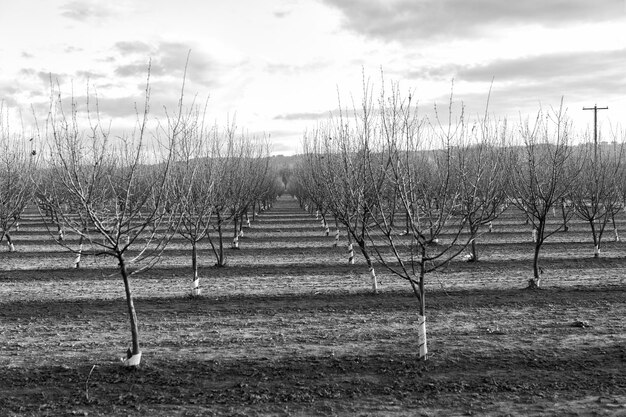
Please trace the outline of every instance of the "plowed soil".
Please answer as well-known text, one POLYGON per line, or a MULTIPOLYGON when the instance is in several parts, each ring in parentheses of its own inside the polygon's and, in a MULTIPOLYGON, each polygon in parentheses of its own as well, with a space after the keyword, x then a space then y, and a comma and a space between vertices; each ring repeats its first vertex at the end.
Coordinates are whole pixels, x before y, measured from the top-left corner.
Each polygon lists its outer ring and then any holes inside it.
MULTIPOLYGON (((587 225, 573 221, 569 232, 553 235, 542 252, 543 289, 524 290, 532 271, 532 236, 520 213, 508 212, 478 239, 479 263, 452 262, 445 270, 427 276, 427 326, 430 353, 427 360, 417 360, 417 303, 408 284, 378 268, 380 291, 372 294, 367 267, 358 252, 356 265, 347 264, 345 231, 334 248, 334 227, 327 238, 318 219, 299 209, 297 202, 285 196, 246 229, 240 250, 228 250, 228 266, 216 269, 207 241, 200 246, 202 297, 189 297, 191 281, 190 249, 181 238, 173 241, 157 267, 131 278, 140 327, 141 366, 133 371, 122 367, 120 359, 129 345, 130 332, 122 282, 111 258, 85 256, 80 271, 71 268, 75 256, 54 243, 34 211, 25 216, 19 231, 13 233, 16 252, 0 251, 0 416, 87 416, 304 415, 426 415, 514 415, 626 415, 626 243, 608 241, 602 245, 601 257, 594 260, 587 225)), ((626 217, 617 226, 626 230, 626 217)))

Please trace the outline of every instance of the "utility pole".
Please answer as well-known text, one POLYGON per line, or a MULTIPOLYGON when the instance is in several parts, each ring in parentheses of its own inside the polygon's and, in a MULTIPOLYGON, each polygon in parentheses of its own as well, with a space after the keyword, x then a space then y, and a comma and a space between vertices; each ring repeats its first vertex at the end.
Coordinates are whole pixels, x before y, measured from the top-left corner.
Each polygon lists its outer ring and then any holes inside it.
POLYGON ((598 110, 605 110, 609 108, 607 107, 597 107, 597 105, 594 105, 594 107, 583 107, 583 110, 593 110, 594 112, 594 165, 597 161, 597 147, 598 143, 597 142, 598 138, 597 133, 597 114, 598 110))

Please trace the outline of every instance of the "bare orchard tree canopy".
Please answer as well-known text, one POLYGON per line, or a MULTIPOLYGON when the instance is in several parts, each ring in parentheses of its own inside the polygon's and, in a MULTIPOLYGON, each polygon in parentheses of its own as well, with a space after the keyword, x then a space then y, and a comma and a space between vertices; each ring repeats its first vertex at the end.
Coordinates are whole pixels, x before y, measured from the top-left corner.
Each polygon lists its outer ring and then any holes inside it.
POLYGON ((11 228, 19 228, 19 219, 24 209, 32 197, 33 185, 33 175, 35 174, 36 164, 38 158, 37 151, 33 147, 33 138, 27 140, 23 133, 12 132, 8 115, 9 109, 5 108, 4 103, 0 101, 0 243, 5 237, 10 252, 14 251, 15 247, 11 237, 11 228))
POLYGON ((556 233, 567 231, 567 222, 575 213, 589 223, 597 257, 604 227, 612 220, 618 240, 614 216, 624 206, 621 182, 624 177, 623 137, 615 134, 612 146, 591 148, 584 136, 576 135, 562 106, 549 112, 539 111, 536 119, 510 126, 506 120, 492 120, 488 114, 469 120, 462 110, 455 114, 452 98, 446 116, 441 117, 438 108, 434 119, 421 118, 411 95, 402 96, 397 85, 392 85, 388 95, 382 88, 378 101, 373 103, 370 84, 364 81, 364 99, 350 111, 341 110, 338 118, 332 118, 305 136, 303 143, 304 154, 289 187, 305 206, 313 206, 322 213, 329 212, 345 225, 351 237, 368 249, 362 253, 373 271, 370 250, 378 263, 409 282, 419 302, 418 327, 420 358, 426 355, 424 281, 427 274, 443 267, 461 255, 468 261, 478 261, 477 243, 482 235, 491 231, 493 223, 511 204, 524 213, 534 238, 534 254, 529 288, 539 287, 543 270, 539 266, 539 254, 544 242, 556 233), (549 215, 556 216, 560 219, 549 221, 549 215))
POLYGON ((87 108, 87 114, 80 114, 74 102, 69 110, 64 107, 60 93, 54 92, 46 127, 47 149, 44 156, 43 173, 48 179, 37 184, 37 193, 45 210, 52 210, 63 228, 80 237, 79 246, 75 247, 59 238, 58 242, 77 254, 79 264, 84 244, 89 245, 91 254, 110 256, 117 261, 124 285, 131 328, 132 341, 125 363, 130 366, 137 366, 141 359, 137 321, 130 284, 130 276, 155 264, 177 227, 180 215, 169 197, 172 188, 170 174, 176 135, 165 136, 156 131, 150 139, 146 127, 149 108, 149 85, 147 83, 143 114, 138 113, 136 130, 122 137, 114 137, 101 122, 96 109, 87 108))
POLYGON ((557 225, 549 225, 548 220, 553 208, 568 199, 580 173, 581 163, 581 154, 574 152, 571 124, 562 107, 551 113, 539 112, 534 122, 527 121, 522 124, 519 131, 523 146, 510 146, 507 164, 510 173, 507 189, 510 201, 526 214, 533 228, 534 251, 533 264, 533 277, 528 281, 530 289, 540 286, 542 270, 539 266, 540 251, 545 240, 566 227, 566 221, 572 214, 571 208, 563 205, 564 215, 564 222, 557 225))
POLYGON ((433 122, 420 118, 411 97, 402 97, 397 86, 393 84, 389 95, 382 91, 376 103, 373 99, 370 85, 364 82, 364 97, 359 107, 346 112, 305 138, 303 162, 296 175, 296 181, 303 197, 332 212, 346 227, 350 236, 358 243, 371 271, 376 289, 373 261, 369 255, 370 250, 381 265, 410 283, 418 302, 418 349, 420 357, 426 358, 425 296, 424 281, 426 273, 436 270, 461 254, 477 236, 480 227, 498 216, 504 197, 504 170, 499 131, 485 118, 471 130, 462 113, 457 121, 433 122), (344 114, 354 114, 354 118, 344 118, 344 114))

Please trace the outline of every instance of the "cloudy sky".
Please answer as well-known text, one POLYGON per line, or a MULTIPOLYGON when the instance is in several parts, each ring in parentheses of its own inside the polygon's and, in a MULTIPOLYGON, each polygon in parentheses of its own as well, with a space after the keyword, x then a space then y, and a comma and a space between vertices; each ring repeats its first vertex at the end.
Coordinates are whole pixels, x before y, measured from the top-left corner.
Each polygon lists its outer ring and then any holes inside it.
POLYGON ((185 97, 208 101, 209 117, 219 124, 235 119, 239 128, 253 135, 270 135, 275 155, 296 153, 304 130, 314 128, 337 106, 339 93, 343 102, 361 96, 363 74, 379 85, 382 70, 386 80, 399 82, 403 90, 412 91, 427 115, 435 103, 445 105, 454 79, 454 94, 470 115, 483 112, 492 79, 490 111, 500 117, 516 119, 559 104, 561 96, 575 125, 583 129, 592 123, 592 112, 583 111, 582 106, 609 106, 598 115, 603 127, 625 123, 626 107, 626 0, 262 0, 106 0, 0 0, 0 101, 29 115, 32 109, 45 109, 49 100, 51 78, 67 96, 84 97, 88 90, 98 95, 101 116, 120 129, 133 124, 136 102, 142 103, 149 61, 151 65, 152 108, 156 118, 163 107, 173 108, 178 99, 187 53, 191 50, 185 97))

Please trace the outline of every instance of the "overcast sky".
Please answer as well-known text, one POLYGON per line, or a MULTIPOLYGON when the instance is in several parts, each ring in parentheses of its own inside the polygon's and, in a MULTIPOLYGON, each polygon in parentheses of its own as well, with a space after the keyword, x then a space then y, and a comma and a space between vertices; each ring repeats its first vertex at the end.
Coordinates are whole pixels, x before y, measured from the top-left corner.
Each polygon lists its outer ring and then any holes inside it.
POLYGON ((609 106, 598 115, 603 127, 624 123, 626 112, 626 0, 230 0, 226 1, 196 0, 0 0, 0 101, 16 109, 45 109, 49 101, 51 76, 65 92, 78 98, 86 96, 87 88, 98 95, 101 116, 119 128, 132 125, 135 102, 142 103, 148 64, 151 59, 152 106, 156 117, 163 106, 174 107, 178 99, 187 53, 191 49, 186 96, 208 101, 209 118, 222 125, 235 117, 238 126, 252 134, 270 134, 275 155, 297 153, 303 132, 314 127, 338 106, 338 90, 344 101, 360 97, 363 73, 378 85, 382 67, 387 81, 399 81, 403 90, 412 91, 427 114, 436 102, 445 106, 454 79, 454 96, 465 104, 468 114, 482 114, 493 78, 490 110, 500 117, 514 118, 558 105, 562 96, 569 115, 578 127, 585 128, 593 119, 592 112, 581 111, 583 106, 609 106))

